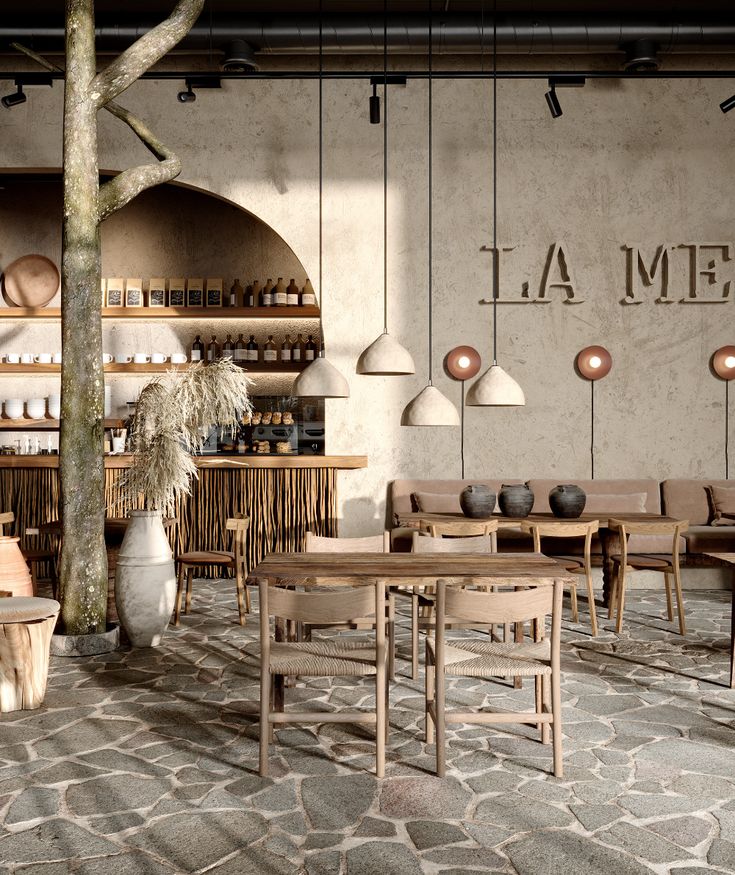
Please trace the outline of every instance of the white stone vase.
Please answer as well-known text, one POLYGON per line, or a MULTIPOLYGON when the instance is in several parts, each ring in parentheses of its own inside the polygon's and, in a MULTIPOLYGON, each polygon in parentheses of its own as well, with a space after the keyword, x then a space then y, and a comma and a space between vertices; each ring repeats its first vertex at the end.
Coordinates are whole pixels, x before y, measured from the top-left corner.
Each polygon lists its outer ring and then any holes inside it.
POLYGON ((155 511, 131 511, 131 519, 121 546, 117 561, 115 588, 115 602, 120 621, 132 644, 137 647, 150 647, 159 645, 170 619, 175 603, 177 585, 173 555, 163 526, 161 514, 155 511))

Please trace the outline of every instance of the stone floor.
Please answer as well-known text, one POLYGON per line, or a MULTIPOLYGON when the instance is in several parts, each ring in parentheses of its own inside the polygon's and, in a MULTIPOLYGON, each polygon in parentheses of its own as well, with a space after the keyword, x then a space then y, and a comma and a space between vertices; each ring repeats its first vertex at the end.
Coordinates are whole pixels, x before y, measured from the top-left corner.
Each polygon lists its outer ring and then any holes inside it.
MULTIPOLYGON (((687 595, 689 633, 683 641, 662 618, 661 593, 631 593, 623 637, 606 630, 593 640, 584 625, 565 623, 563 654, 565 779, 550 776, 550 750, 540 745, 533 730, 513 727, 507 732, 460 726, 450 737, 448 778, 433 778, 433 751, 422 744, 422 685, 407 678, 408 663, 402 660, 391 696, 389 763, 384 781, 373 778, 373 747, 368 731, 356 727, 284 728, 271 752, 271 780, 257 776, 257 626, 238 627, 231 582, 199 583, 192 614, 155 649, 119 652, 91 659, 53 659, 45 709, 6 715, 0 720, 0 870, 34 875, 137 875, 202 872, 233 875, 442 873, 452 875, 475 872, 532 873, 668 873, 735 872, 735 692, 725 688, 730 598, 722 592, 687 595)), ((288 691, 288 699, 328 710, 370 701, 371 688, 319 680, 288 691)), ((529 707, 532 690, 513 691, 508 685, 461 680, 451 686, 450 700, 475 705, 529 707)), ((399 644, 405 656, 408 640, 404 623, 399 644)))

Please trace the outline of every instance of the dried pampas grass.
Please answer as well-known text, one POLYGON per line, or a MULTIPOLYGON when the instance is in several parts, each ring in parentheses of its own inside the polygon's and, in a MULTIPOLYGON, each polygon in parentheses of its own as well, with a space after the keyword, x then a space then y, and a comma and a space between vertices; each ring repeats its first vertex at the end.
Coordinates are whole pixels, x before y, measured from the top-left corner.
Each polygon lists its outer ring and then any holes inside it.
POLYGON ((229 359, 222 359, 210 364, 197 363, 182 372, 171 371, 147 384, 139 396, 131 435, 133 463, 122 479, 121 499, 127 504, 142 495, 146 509, 159 511, 166 516, 174 515, 178 496, 191 494, 191 478, 199 476, 190 454, 201 451, 203 443, 213 426, 218 425, 235 430, 241 418, 249 416, 252 411, 248 390, 251 381, 239 366, 229 359))

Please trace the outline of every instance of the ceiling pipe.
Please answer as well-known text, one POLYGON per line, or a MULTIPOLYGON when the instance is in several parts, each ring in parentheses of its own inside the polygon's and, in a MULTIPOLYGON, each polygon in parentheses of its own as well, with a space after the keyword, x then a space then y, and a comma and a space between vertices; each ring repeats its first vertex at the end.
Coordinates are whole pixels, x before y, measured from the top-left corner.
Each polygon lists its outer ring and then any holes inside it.
MULTIPOLYGON (((642 17, 585 16, 569 14, 499 16, 497 28, 497 48, 499 53, 521 55, 592 54, 625 53, 631 46, 646 40, 661 54, 735 53, 735 21, 729 16, 662 20, 642 17)), ((212 51, 220 53, 235 40, 243 41, 261 55, 310 55, 316 53, 319 41, 318 21, 315 17, 289 18, 280 16, 263 22, 244 17, 223 17, 209 25, 200 20, 171 54, 207 54, 212 51)), ((381 54, 384 34, 382 16, 333 16, 324 19, 324 52, 328 54, 349 55, 381 54)), ((436 16, 433 23, 434 51, 438 54, 478 54, 489 46, 493 36, 491 15, 482 19, 478 13, 451 13, 436 16)), ((13 20, 5 18, 0 26, 0 47, 7 47, 14 41, 31 45, 36 51, 50 53, 63 52, 63 21, 45 27, 32 20, 17 17, 13 20)), ((393 15, 388 22, 388 39, 394 55, 425 55, 428 47, 428 27, 425 15, 393 15)), ((101 15, 95 28, 99 53, 120 52, 159 22, 123 21, 109 22, 101 15)))

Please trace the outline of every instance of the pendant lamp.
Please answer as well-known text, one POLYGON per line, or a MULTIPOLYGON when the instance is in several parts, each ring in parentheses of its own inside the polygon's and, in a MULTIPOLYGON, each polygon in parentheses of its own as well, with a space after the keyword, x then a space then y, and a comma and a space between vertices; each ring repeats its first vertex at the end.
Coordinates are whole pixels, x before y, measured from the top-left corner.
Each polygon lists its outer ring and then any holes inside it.
POLYGON ((402 375, 415 373, 415 366, 410 352, 388 333, 388 322, 387 309, 388 303, 387 258, 387 146, 388 108, 387 63, 387 0, 384 0, 384 45, 383 58, 384 62, 383 117, 383 253, 384 257, 383 288, 384 332, 360 354, 356 367, 356 373, 364 375, 402 375))
POLYGON ((493 162, 493 234, 492 257, 492 280, 493 338, 493 364, 468 390, 466 403, 470 406, 525 406, 525 398, 522 388, 505 370, 497 364, 497 303, 499 292, 499 278, 497 262, 497 5, 495 2, 493 12, 493 138, 492 142, 493 162))
POLYGON ((296 397, 349 398, 349 386, 343 375, 327 360, 323 338, 323 163, 323 41, 322 0, 320 0, 319 9, 319 81, 318 100, 319 122, 319 289, 320 333, 322 340, 318 356, 298 376, 294 382, 291 394, 296 397))
POLYGON ((433 37, 431 0, 429 0, 428 101, 428 191, 429 195, 428 208, 428 320, 429 362, 428 385, 404 408, 401 424, 405 426, 460 426, 459 414, 454 404, 433 385, 433 342, 432 297, 433 280, 432 273, 432 197, 433 191, 432 180, 432 99, 433 95, 432 58, 432 43, 433 37))

